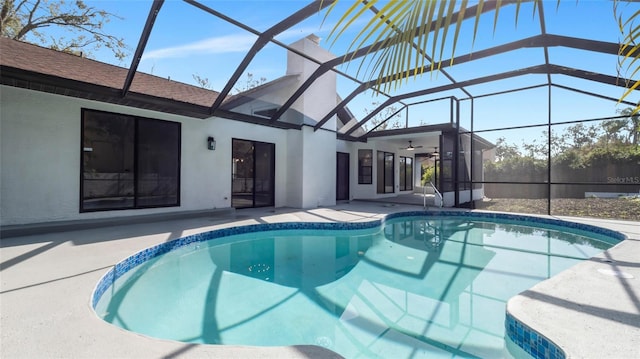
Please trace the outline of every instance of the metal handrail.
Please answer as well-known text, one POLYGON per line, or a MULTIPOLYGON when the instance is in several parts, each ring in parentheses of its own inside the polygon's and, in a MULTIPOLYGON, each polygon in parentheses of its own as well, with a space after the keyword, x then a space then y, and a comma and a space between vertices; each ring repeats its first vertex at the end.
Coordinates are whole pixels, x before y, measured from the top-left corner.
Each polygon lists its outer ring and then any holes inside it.
MULTIPOLYGON (((440 206, 438 207, 442 208, 444 203, 443 196, 438 190, 432 182, 430 181, 429 183, 434 190, 434 191, 440 198, 440 206)), ((425 204, 425 209, 426 207, 426 199, 424 200, 425 204)), ((426 195, 426 189, 425 190, 424 189, 426 195)), ((424 187, 426 188, 426 186, 424 187)))
POLYGON ((423 210, 426 210, 426 186, 423 186, 423 210))

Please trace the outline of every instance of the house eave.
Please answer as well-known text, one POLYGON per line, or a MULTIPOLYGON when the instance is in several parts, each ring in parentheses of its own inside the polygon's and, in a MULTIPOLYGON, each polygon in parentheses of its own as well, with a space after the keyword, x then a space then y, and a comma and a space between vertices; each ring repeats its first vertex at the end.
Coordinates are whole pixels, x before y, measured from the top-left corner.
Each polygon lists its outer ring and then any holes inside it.
POLYGON ((212 114, 209 107, 166 98, 137 93, 130 90, 124 97, 121 89, 115 88, 34 72, 2 65, 0 69, 0 83, 3 85, 59 95, 119 105, 177 115, 198 119, 206 119, 216 116, 228 119, 272 127, 288 129, 293 128, 299 130, 300 126, 281 122, 271 123, 260 117, 235 113, 230 111, 219 110, 212 114))

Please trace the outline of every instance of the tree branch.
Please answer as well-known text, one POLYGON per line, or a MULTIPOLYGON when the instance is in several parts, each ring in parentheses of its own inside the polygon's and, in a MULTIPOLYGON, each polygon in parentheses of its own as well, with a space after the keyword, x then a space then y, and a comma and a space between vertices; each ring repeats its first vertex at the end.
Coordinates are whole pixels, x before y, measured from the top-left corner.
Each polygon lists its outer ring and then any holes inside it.
POLYGON ((107 33, 103 31, 104 25, 113 18, 121 18, 115 14, 90 6, 86 6, 82 0, 76 0, 71 4, 62 0, 49 2, 51 0, 22 0, 17 4, 12 0, 5 0, 0 11, 2 18, 2 35, 23 41, 30 35, 58 50, 69 52, 78 52, 82 49, 91 46, 96 49, 103 46, 111 50, 117 58, 122 59, 127 55, 123 51, 126 47, 123 39, 107 33), (58 39, 46 37, 39 30, 51 26, 56 26, 72 33, 74 37, 68 40, 63 36, 58 39))

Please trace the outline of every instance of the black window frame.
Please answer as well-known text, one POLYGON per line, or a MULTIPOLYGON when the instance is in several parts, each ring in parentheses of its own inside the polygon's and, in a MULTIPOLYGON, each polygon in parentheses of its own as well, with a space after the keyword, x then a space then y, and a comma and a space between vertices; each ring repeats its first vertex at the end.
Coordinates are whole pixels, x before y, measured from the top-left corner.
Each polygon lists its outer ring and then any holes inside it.
POLYGON ((373 184, 373 149, 358 149, 358 184, 373 184), (369 164, 365 166, 365 158, 367 151, 369 155, 369 164), (368 168, 368 175, 365 173, 368 168))
MULTIPOLYGON (((82 213, 123 210, 174 207, 179 207, 181 204, 181 160, 182 130, 180 122, 163 120, 127 114, 104 111, 86 108, 81 108, 80 158, 80 168, 79 173, 80 177, 79 212, 82 213), (86 208, 85 201, 85 180, 85 153, 87 150, 85 147, 85 128, 86 116, 90 114, 111 115, 116 117, 129 119, 133 121, 133 149, 131 152, 133 167, 132 173, 133 201, 133 205, 99 207, 97 208, 86 208), (175 151, 177 152, 174 157, 176 158, 175 169, 175 202, 160 204, 140 204, 140 196, 142 189, 138 189, 140 183, 144 175, 138 172, 145 166, 139 166, 140 156, 144 155, 139 147, 141 141, 140 137, 140 122, 144 121, 147 125, 155 123, 164 125, 175 126, 176 146, 175 151)), ((113 120, 118 121, 115 117, 113 120)))
POLYGON ((400 173, 399 184, 399 191, 411 191, 414 189, 413 186, 413 157, 403 156, 399 156, 400 173), (411 168, 410 175, 407 175, 407 169, 411 168), (407 160, 409 160, 409 164, 408 165, 407 160), (404 174, 404 179, 402 175, 402 174, 404 174))
POLYGON ((378 150, 376 160, 378 168, 377 169, 377 179, 376 194, 382 194, 395 193, 395 153, 383 151, 378 150), (387 166, 388 160, 390 156, 391 160, 390 166, 387 166), (387 178, 390 178, 390 183, 387 183, 387 178), (382 183, 380 180, 382 177, 382 183))
POLYGON ((275 193, 276 170, 276 144, 274 143, 238 138, 232 138, 231 151, 232 170, 231 171, 231 207, 237 209, 250 208, 271 207, 275 205, 276 191, 275 193), (234 182, 237 178, 237 173, 233 164, 236 145, 243 143, 247 144, 251 146, 251 166, 247 169, 251 175, 251 205, 242 205, 238 197, 240 197, 238 192, 234 190, 234 182), (267 190, 258 192, 256 189, 257 177, 259 173, 264 173, 264 169, 268 169, 267 171, 270 175, 268 182, 267 190), (265 153, 259 150, 258 147, 270 149, 266 152, 270 155, 268 161, 258 161, 257 153, 265 153), (261 167, 263 171, 258 171, 261 167))

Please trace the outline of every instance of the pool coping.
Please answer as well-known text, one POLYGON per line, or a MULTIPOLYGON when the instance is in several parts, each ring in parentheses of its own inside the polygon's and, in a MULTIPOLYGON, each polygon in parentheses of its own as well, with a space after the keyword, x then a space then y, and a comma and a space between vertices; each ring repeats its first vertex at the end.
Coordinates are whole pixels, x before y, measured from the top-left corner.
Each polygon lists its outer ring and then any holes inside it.
MULTIPOLYGON (((91 308, 95 310, 100 299, 108 289, 124 274, 138 266, 156 257, 193 243, 202 242, 235 235, 265 231, 290 230, 351 230, 368 229, 383 226, 385 222, 396 218, 417 217, 435 217, 440 216, 509 221, 514 221, 518 224, 548 225, 564 228, 574 229, 606 236, 619 243, 629 238, 623 233, 602 227, 555 218, 518 214, 478 211, 425 210, 390 213, 379 219, 362 222, 290 222, 259 224, 220 229, 195 234, 179 238, 144 249, 130 256, 119 262, 102 277, 93 290, 90 301, 91 308)), ((552 340, 529 326, 507 307, 505 318, 505 335, 526 352, 535 358, 565 359, 567 356, 564 350, 552 340)))
POLYGON ((529 353, 538 358, 640 358, 640 352, 640 267, 638 260, 640 256, 640 238, 635 227, 635 234, 600 254, 579 263, 546 280, 539 283, 511 298, 507 303, 507 315, 512 317, 515 321, 523 324, 522 328, 513 327, 516 331, 520 330, 518 337, 520 347, 532 346, 529 353), (540 344, 546 340, 552 342, 562 352, 554 352, 540 344), (611 273, 624 273, 632 278, 624 278, 611 273), (531 333, 542 333, 543 337, 536 337, 531 333))

